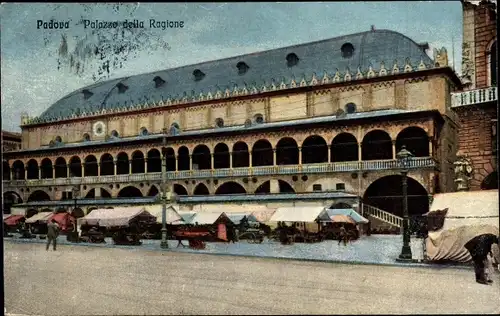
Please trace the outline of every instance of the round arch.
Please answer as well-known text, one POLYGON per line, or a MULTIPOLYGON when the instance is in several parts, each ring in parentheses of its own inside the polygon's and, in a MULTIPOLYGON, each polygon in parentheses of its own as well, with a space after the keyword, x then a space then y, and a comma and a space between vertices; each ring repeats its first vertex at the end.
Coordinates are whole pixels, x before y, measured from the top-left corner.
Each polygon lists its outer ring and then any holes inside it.
POLYGON ((53 166, 52 161, 48 158, 44 158, 41 162, 41 167, 40 165, 41 173, 41 179, 49 179, 53 178, 53 166))
POLYGON ((174 184, 173 186, 173 190, 176 195, 181 196, 187 196, 188 194, 187 190, 186 189, 183 185, 178 184, 174 184))
POLYGON ((110 175, 114 175, 114 160, 111 154, 107 153, 106 153, 101 156, 100 161, 100 174, 101 176, 110 175))
POLYGON ((232 153, 232 167, 235 168, 245 167, 249 167, 249 150, 248 146, 245 142, 239 141, 240 142, 236 142, 233 146, 232 153))
POLYGON ((209 195, 209 191, 206 185, 202 183, 199 183, 195 188, 193 192, 193 195, 209 195))
POLYGON ((21 180, 25 179, 25 166, 23 162, 19 160, 17 160, 12 164, 13 174, 13 180, 21 180))
POLYGON ((134 173, 145 173, 145 162, 144 155, 142 151, 136 150, 138 151, 133 152, 131 156, 131 161, 132 159, 131 165, 132 169, 131 172, 134 173))
MULTIPOLYGON (((363 197, 363 203, 373 206, 398 216, 403 217, 403 212, 402 208, 403 204, 402 183, 402 175, 390 175, 378 179, 372 183, 370 185, 366 190, 363 197)), ((419 216, 429 211, 429 198, 427 190, 416 180, 410 177, 407 178, 408 210, 410 216, 419 216)))
POLYGON ((189 149, 185 146, 181 146, 178 150, 178 170, 180 171, 185 170, 189 170, 190 168, 190 162, 189 149))
POLYGON ((129 186, 125 187, 119 191, 118 196, 119 198, 123 198, 128 197, 126 198, 135 197, 143 197, 143 195, 141 191, 137 188, 133 186, 129 186))
POLYGON ((230 154, 228 145, 224 143, 218 143, 214 148, 214 169, 230 168, 230 154))
POLYGON ((96 189, 92 188, 94 189, 89 190, 86 195, 85 198, 88 199, 94 199, 96 197, 95 193, 96 189))
POLYGON ((147 168, 147 172, 161 172, 161 155, 159 150, 155 148, 152 149, 147 152, 147 161, 148 163, 147 168))
POLYGON ((120 152, 117 156, 116 166, 117 170, 117 174, 129 174, 130 169, 129 168, 129 159, 128 154, 124 152, 120 152))
POLYGON ((381 160, 392 159, 393 157, 392 141, 388 133, 382 130, 372 130, 364 136, 362 143, 362 160, 381 160))
POLYGON ((400 131, 396 138, 396 152, 400 151, 403 145, 407 147, 405 148, 412 153, 416 157, 429 157, 429 138, 426 132, 422 128, 414 126, 410 126, 400 131))
MULTIPOLYGON (((166 167, 167 171, 176 171, 176 160, 175 151, 173 148, 169 147, 165 148, 162 148, 162 152, 164 153, 166 161, 166 167)), ((161 172, 161 167, 160 170, 161 172)))
POLYGON ((498 189, 498 172, 496 171, 494 171, 485 177, 481 184, 481 190, 491 190, 498 189))
POLYGON ((211 169, 211 155, 210 150, 207 145, 200 144, 195 147, 192 154, 193 169, 196 169, 195 165, 197 165, 197 169, 200 170, 204 170, 211 169))
POLYGON ((19 204, 23 202, 22 198, 21 197, 17 192, 11 191, 7 191, 3 193, 3 210, 4 214, 10 214, 11 207, 16 204, 19 204))
POLYGON ((27 166, 27 179, 38 179, 39 177, 39 169, 37 161, 34 159, 32 159, 28 161, 27 166))
POLYGON ((276 153, 277 165, 295 165, 299 164, 299 151, 297 142, 293 138, 289 137, 284 137, 286 138, 281 138, 278 142, 276 146, 276 153))
POLYGON ((45 192, 41 190, 37 190, 33 192, 32 192, 29 197, 28 196, 27 202, 38 201, 49 201, 51 200, 49 195, 45 192))
POLYGON ((110 198, 112 197, 110 192, 106 189, 102 188, 100 188, 101 192, 101 198, 110 198))
POLYGON ((3 161, 2 178, 2 180, 11 180, 10 177, 11 173, 10 171, 10 167, 7 161, 3 161))
POLYGON ((70 159, 69 163, 70 173, 70 177, 82 177, 82 164, 81 160, 78 156, 74 156, 70 159))
POLYGON ((84 173, 85 177, 90 176, 98 176, 98 163, 97 159, 94 155, 90 155, 85 158, 84 171, 84 173))
POLYGON ((303 141, 302 146, 302 163, 305 164, 319 163, 328 162, 328 146, 326 142, 323 137, 317 135, 313 135, 308 137, 303 141))
POLYGON ((232 182, 227 182, 223 184, 218 187, 215 193, 216 195, 233 194, 245 194, 247 193, 243 186, 235 182, 230 181, 232 182))
POLYGON ((158 195, 159 193, 159 192, 158 188, 154 185, 152 185, 148 191, 147 196, 154 197, 158 195))
POLYGON ((278 180, 279 187, 280 193, 295 193, 295 191, 293 187, 286 181, 282 180, 278 180))
POLYGON ((54 166, 55 172, 55 177, 58 178, 67 178, 68 176, 68 168, 66 159, 63 157, 58 157, 55 162, 54 166))
POLYGON ((256 141, 252 148, 252 166, 256 167, 257 166, 264 166, 273 165, 274 155, 271 143, 267 139, 263 139, 256 141))
POLYGON ((358 142, 355 136, 349 133, 340 133, 332 140, 331 147, 331 162, 358 161, 358 142))

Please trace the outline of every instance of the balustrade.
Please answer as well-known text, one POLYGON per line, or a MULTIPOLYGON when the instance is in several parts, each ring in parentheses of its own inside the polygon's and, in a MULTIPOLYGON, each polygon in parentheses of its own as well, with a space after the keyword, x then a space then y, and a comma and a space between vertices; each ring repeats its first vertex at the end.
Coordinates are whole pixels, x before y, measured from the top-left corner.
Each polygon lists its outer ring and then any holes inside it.
POLYGON ((487 88, 477 89, 469 91, 462 92, 456 93, 452 93, 451 100, 451 106, 456 107, 468 105, 477 104, 488 102, 496 102, 498 99, 498 87, 489 87, 487 88))

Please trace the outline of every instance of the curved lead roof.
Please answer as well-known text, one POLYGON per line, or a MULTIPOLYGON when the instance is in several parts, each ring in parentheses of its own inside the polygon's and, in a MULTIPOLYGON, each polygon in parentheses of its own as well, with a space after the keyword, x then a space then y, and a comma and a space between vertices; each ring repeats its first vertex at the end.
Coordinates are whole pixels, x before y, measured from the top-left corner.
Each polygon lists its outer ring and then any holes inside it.
POLYGON ((409 61, 415 71, 423 61, 427 68, 432 68, 434 63, 423 47, 404 35, 390 30, 373 30, 371 31, 338 37, 320 41, 265 51, 219 60, 211 61, 117 79, 95 84, 76 91, 59 100, 47 109, 39 118, 43 120, 64 119, 79 114, 128 108, 133 105, 157 102, 168 99, 174 100, 210 93, 215 96, 216 91, 232 90, 236 87, 259 87, 272 84, 279 85, 281 81, 288 82, 293 79, 299 81, 302 77, 310 81, 314 74, 319 81, 326 72, 331 77, 338 71, 344 75, 348 68, 354 79, 359 68, 365 75, 370 66, 376 72, 385 66, 389 73, 396 62, 402 73, 405 64, 409 61), (354 54, 349 58, 343 58, 340 48, 346 43, 351 43, 354 47, 354 54), (293 53, 300 59, 295 66, 289 67, 287 63, 287 55, 293 53), (242 61, 249 67, 244 74, 240 74, 236 65, 242 61), (204 77, 197 82, 193 74, 196 69, 204 73, 204 77), (154 77, 160 77, 165 83, 156 88, 154 77), (83 90, 91 91, 92 96, 85 98, 83 90), (119 91, 120 83, 127 87, 123 93, 119 91))

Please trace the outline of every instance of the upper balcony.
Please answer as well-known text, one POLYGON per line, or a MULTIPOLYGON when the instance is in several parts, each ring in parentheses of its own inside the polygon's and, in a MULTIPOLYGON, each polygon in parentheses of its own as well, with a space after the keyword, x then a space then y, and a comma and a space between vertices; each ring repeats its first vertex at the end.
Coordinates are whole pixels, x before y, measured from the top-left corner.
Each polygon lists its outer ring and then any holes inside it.
POLYGON ((478 89, 462 92, 456 93, 452 93, 451 100, 451 107, 454 108, 470 105, 486 103, 491 102, 496 102, 498 99, 498 88, 494 86, 492 87, 478 89))

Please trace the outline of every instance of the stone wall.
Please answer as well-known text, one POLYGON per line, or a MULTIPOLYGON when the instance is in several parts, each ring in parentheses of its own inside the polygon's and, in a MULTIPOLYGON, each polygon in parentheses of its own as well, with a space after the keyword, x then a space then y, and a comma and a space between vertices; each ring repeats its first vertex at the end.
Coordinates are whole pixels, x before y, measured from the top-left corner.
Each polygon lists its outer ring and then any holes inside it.
POLYGON ((496 20, 492 18, 497 14, 486 5, 479 5, 475 11, 475 27, 474 31, 475 39, 475 53, 476 75, 476 87, 479 88, 490 86, 488 75, 488 56, 487 54, 489 47, 494 39, 496 39, 496 20))

